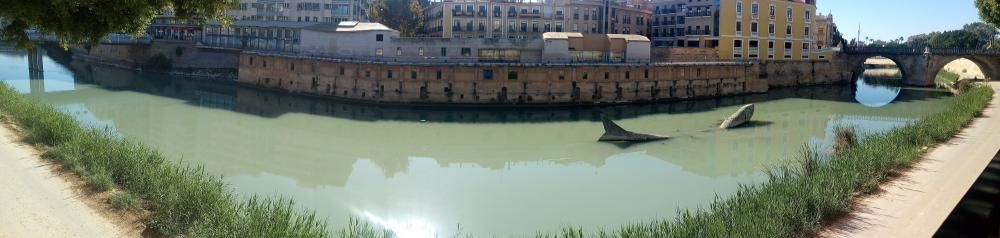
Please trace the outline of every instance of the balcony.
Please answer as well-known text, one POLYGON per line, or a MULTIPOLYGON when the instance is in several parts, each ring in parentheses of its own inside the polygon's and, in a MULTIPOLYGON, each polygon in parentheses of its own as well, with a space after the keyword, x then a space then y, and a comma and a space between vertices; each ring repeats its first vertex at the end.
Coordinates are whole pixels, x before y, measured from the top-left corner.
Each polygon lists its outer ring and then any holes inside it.
POLYGON ((528 13, 522 12, 521 16, 527 18, 541 18, 542 16, 542 14, 538 12, 526 12, 528 13))
POLYGON ((688 17, 709 17, 713 15, 713 12, 711 11, 707 11, 704 10, 700 11, 695 11, 689 12, 685 15, 688 17))

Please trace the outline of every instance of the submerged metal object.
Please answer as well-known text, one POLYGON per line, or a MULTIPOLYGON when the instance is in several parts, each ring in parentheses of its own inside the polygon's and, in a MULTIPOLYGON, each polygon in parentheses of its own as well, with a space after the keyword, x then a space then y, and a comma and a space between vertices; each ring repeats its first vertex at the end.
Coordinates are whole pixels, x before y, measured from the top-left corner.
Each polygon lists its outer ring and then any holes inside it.
POLYGON ((598 141, 614 141, 637 142, 652 141, 669 139, 671 137, 658 135, 637 133, 631 132, 624 129, 607 118, 603 118, 603 125, 606 132, 600 137, 598 141))
POLYGON ((751 121, 754 113, 754 104, 748 104, 743 106, 736 112, 729 117, 718 126, 723 129, 727 129, 737 127, 751 121))

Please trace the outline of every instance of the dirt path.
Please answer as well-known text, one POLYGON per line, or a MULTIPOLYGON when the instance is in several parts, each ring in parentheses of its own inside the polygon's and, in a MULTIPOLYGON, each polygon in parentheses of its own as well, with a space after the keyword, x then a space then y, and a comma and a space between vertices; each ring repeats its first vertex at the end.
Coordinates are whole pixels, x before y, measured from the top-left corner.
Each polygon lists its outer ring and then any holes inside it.
MULTIPOLYGON (((933 149, 909 171, 899 178, 882 187, 883 191, 877 195, 860 199, 855 207, 855 211, 845 219, 828 227, 819 234, 824 237, 932 237, 963 196, 1000 149, 1000 94, 995 93, 990 106, 983 112, 983 116, 974 120, 972 124, 953 139, 933 149)), ((990 82, 991 88, 1000 93, 1000 82, 990 82)))
POLYGON ((135 234, 127 234, 96 210, 88 206, 81 196, 82 193, 75 190, 73 184, 52 171, 51 166, 38 157, 38 153, 32 148, 16 141, 11 129, 4 125, 0 125, 0 186, 3 190, 0 194, 0 237, 116 237, 131 236, 135 234))

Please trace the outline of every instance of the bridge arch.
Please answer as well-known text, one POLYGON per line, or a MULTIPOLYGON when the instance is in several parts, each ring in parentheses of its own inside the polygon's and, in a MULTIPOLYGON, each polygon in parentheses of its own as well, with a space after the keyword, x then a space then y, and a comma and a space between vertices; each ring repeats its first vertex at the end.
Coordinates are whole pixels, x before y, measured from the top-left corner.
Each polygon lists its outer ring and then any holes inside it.
POLYGON ((1000 63, 988 56, 960 55, 933 55, 928 65, 928 70, 929 82, 933 83, 936 77, 948 64, 961 59, 967 59, 976 65, 982 73, 985 79, 988 80, 1000 79, 995 77, 996 73, 1000 72, 1000 63))
POLYGON ((865 64, 868 59, 879 58, 884 58, 893 62, 899 70, 902 78, 907 79, 911 76, 911 72, 905 67, 910 64, 912 60, 908 59, 909 56, 904 55, 904 56, 888 54, 860 54, 858 55, 849 55, 846 60, 846 67, 845 71, 851 72, 851 77, 849 80, 853 81, 863 76, 865 70, 865 64))

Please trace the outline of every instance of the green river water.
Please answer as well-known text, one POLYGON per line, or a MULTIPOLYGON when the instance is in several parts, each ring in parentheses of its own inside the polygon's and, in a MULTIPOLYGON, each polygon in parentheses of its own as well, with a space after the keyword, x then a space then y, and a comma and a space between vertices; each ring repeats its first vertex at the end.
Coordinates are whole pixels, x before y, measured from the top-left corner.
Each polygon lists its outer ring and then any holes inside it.
POLYGON ((481 236, 516 237, 556 231, 565 226, 579 226, 592 230, 674 217, 678 210, 706 205, 717 196, 726 197, 743 185, 765 181, 765 169, 793 160, 805 144, 829 149, 835 126, 852 125, 863 131, 879 131, 906 124, 925 114, 941 111, 951 99, 946 94, 925 90, 863 84, 774 89, 770 93, 716 99, 640 105, 546 108, 429 108, 367 105, 304 97, 240 87, 231 83, 207 82, 140 73, 44 57, 42 78, 31 80, 25 53, 0 52, 0 80, 35 100, 48 103, 89 126, 104 128, 159 149, 171 160, 202 164, 213 174, 222 174, 238 195, 254 194, 290 197, 328 220, 332 228, 339 229, 352 215, 412 237, 448 237, 457 233, 481 236), (596 142, 603 131, 600 118, 607 115, 629 130, 674 136, 668 141, 626 145, 596 142), (717 130, 718 123, 744 103, 756 103, 755 124, 747 129, 717 130))

